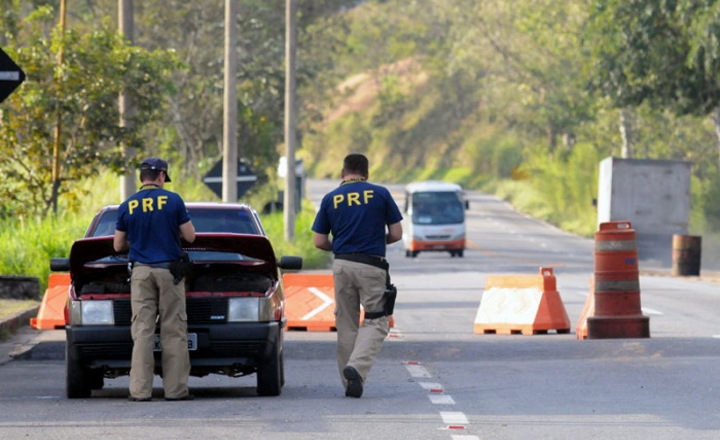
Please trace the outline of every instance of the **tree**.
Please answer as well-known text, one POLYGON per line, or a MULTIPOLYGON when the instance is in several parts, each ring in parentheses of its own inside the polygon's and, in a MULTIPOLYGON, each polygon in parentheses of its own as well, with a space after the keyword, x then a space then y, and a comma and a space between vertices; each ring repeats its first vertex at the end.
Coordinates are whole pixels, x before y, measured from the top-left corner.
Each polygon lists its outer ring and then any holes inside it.
POLYGON ((107 167, 116 172, 137 167, 137 163, 124 163, 120 151, 121 142, 142 152, 147 144, 141 129, 161 117, 164 99, 174 90, 169 74, 181 67, 171 52, 159 50, 151 52, 127 45, 108 21, 92 32, 79 33, 69 29, 63 37, 53 26, 55 19, 52 8, 45 6, 37 9, 22 20, 13 35, 7 27, 1 30, 14 50, 10 53, 27 75, 26 81, 3 105, 0 121, 0 173, 8 177, 0 182, 0 201, 6 212, 46 215, 57 202, 52 190, 52 157, 53 133, 58 113, 62 124, 61 141, 61 171, 59 192, 71 207, 78 194, 77 181, 107 167), (131 93, 137 109, 133 123, 134 131, 119 126, 117 97, 122 86, 131 93), (64 62, 57 66, 57 50, 64 47, 64 62))
POLYGON ((678 115, 711 116, 716 128, 720 148, 720 58, 716 42, 720 39, 720 2, 712 0, 598 0, 593 3, 586 40, 593 57, 591 68, 594 88, 611 101, 615 107, 638 106, 645 103, 660 109, 667 109, 678 115))

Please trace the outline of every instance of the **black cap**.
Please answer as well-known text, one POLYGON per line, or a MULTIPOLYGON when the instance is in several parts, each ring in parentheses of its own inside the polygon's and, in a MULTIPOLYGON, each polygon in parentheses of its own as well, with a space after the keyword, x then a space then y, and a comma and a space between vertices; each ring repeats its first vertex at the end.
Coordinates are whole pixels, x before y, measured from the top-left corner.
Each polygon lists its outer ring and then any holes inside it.
POLYGON ((141 165, 141 169, 149 169, 153 170, 164 171, 166 176, 165 182, 171 182, 171 178, 168 174, 168 166, 167 162, 159 158, 149 158, 143 161, 141 165))

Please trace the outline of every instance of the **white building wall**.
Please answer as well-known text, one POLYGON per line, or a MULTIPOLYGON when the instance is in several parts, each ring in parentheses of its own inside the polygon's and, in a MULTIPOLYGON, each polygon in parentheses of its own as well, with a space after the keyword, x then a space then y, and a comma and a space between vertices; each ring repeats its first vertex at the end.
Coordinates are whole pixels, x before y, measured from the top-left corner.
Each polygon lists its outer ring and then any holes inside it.
POLYGON ((638 252, 640 259, 659 259, 666 265, 671 263, 672 243, 672 235, 677 234, 684 235, 688 234, 690 207, 690 190, 691 162, 683 161, 636 159, 624 159, 609 157, 600 162, 598 193, 598 224, 610 221, 630 221, 636 233, 638 244, 638 252))

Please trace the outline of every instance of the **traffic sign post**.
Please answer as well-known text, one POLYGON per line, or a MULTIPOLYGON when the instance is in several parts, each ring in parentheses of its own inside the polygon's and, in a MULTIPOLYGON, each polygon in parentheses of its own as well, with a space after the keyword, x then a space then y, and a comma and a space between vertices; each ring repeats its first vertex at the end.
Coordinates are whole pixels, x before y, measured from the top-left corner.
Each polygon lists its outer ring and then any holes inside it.
POLYGON ((19 66, 0 48, 0 103, 4 101, 25 79, 25 74, 19 66))
MULTIPOLYGON (((248 191, 253 186, 257 179, 257 176, 250 170, 249 166, 241 161, 238 161, 238 174, 236 178, 237 184, 237 197, 238 199, 248 191)), ((222 199, 223 163, 223 159, 220 159, 215 165, 206 175, 203 179, 203 181, 218 197, 222 199)))

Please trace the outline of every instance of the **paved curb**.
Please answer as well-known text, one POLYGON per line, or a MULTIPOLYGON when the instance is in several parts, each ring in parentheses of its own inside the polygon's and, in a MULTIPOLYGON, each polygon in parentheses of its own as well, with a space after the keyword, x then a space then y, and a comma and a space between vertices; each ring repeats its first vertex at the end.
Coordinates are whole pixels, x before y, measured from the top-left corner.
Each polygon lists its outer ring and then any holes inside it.
POLYGON ((36 305, 2 319, 0 319, 0 334, 8 333, 12 335, 20 328, 29 324, 30 319, 37 316, 40 305, 36 305))
POLYGON ((8 338, 0 341, 0 366, 29 352, 38 342, 40 332, 30 327, 29 324, 30 319, 38 315, 39 305, 24 310, 0 319, 0 332, 8 338))

